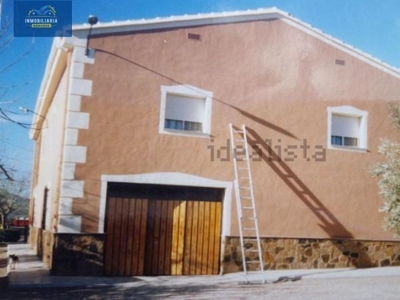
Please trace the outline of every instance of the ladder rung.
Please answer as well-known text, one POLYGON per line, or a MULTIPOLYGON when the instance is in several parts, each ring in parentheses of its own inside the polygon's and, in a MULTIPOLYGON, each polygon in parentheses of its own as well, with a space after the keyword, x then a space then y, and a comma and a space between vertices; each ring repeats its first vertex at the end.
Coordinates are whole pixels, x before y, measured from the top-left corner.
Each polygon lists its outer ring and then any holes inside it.
POLYGON ((243 133, 243 131, 241 130, 233 130, 233 132, 238 133, 243 133))
POLYGON ((238 169, 247 169, 248 170, 250 168, 244 167, 238 167, 238 169))
POLYGON ((242 209, 250 210, 254 209, 254 207, 242 207, 242 209))
POLYGON ((245 250, 245 252, 259 252, 259 249, 247 249, 249 250, 245 250))
POLYGON ((260 264, 262 262, 258 261, 246 261, 246 263, 256 263, 260 264))
POLYGON ((250 190, 252 188, 248 187, 240 187, 240 189, 249 189, 250 190))
POLYGON ((252 197, 241 197, 241 199, 250 199, 251 201, 252 197))
POLYGON ((256 228, 243 228, 243 230, 249 231, 256 230, 256 228))
POLYGON ((241 140, 234 140, 237 142, 245 142, 245 140, 243 139, 239 139, 241 140))
POLYGON ((241 217, 241 219, 251 220, 255 220, 258 218, 254 217, 241 217))

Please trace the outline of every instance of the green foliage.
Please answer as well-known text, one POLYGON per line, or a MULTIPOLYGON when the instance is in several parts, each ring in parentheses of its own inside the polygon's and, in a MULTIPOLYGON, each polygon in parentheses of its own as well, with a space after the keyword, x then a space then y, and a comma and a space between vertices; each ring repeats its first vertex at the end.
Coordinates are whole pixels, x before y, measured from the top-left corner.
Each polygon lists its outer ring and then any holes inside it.
MULTIPOLYGON (((386 160, 373 166, 370 171, 373 176, 380 178, 378 183, 380 190, 380 194, 383 201, 383 205, 379 211, 386 213, 385 222, 385 229, 394 233, 395 235, 400 236, 400 143, 386 139, 382 141, 382 143, 377 150, 385 157, 386 160)), ((390 111, 390 115, 392 118, 394 127, 400 130, 400 104, 390 103, 388 106, 390 111)))
POLYGON ((400 129, 400 105, 397 103, 389 103, 388 106, 390 113, 390 115, 392 119, 393 126, 398 129, 400 129))
POLYGON ((11 229, 7 229, 5 230, 0 230, 0 242, 17 242, 19 241, 21 237, 21 233, 19 230, 11 229))
POLYGON ((22 196, 26 194, 27 188, 27 181, 5 181, 0 181, 0 228, 6 228, 12 217, 26 217, 28 213, 29 200, 22 196))

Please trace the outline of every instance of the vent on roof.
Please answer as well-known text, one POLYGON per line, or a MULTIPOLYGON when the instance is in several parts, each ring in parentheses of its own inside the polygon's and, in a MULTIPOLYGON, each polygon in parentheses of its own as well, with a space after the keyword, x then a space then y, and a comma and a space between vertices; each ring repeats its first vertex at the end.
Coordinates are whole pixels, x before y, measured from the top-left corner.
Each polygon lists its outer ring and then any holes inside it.
POLYGON ((200 41, 201 39, 201 35, 199 34, 192 33, 188 33, 188 39, 190 39, 200 41))
POLYGON ((345 60, 337 59, 335 59, 335 64, 338 65, 344 66, 345 64, 345 60))

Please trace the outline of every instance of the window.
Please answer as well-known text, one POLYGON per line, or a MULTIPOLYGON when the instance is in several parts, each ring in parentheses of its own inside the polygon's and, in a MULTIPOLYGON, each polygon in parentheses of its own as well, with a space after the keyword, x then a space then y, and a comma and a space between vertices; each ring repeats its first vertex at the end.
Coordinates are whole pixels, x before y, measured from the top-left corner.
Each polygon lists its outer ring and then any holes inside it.
POLYGON ((45 230, 46 229, 48 213, 48 199, 49 189, 46 187, 44 191, 43 202, 42 218, 41 229, 45 230))
POLYGON ((190 86, 162 86, 161 90, 162 94, 160 116, 160 125, 159 129, 160 133, 184 135, 202 135, 207 136, 210 134, 211 112, 211 105, 212 93, 190 86))
POLYGON ((367 119, 368 113, 350 106, 341 106, 339 107, 328 107, 328 148, 333 149, 356 150, 362 150, 366 151, 367 147, 367 119))

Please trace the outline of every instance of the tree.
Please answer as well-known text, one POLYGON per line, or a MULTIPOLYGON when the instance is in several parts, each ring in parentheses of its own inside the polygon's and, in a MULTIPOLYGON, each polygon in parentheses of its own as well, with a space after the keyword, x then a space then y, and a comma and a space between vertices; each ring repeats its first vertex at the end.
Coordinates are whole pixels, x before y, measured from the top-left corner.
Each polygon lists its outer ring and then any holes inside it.
POLYGON ((22 215, 27 215, 28 205, 26 199, 27 194, 29 190, 27 180, 22 180, 8 181, 2 180, 0 183, 0 228, 6 228, 9 221, 9 217, 13 215, 15 216, 19 213, 22 215))
MULTIPOLYGON (((385 158, 385 162, 378 163, 373 166, 370 171, 373 176, 380 178, 378 183, 380 190, 380 194, 383 201, 383 205, 379 211, 386 213, 385 222, 385 230, 393 232, 396 236, 400 236, 400 143, 386 139, 384 139, 378 149, 379 153, 383 154, 385 158)), ((389 103, 388 108, 393 122, 393 126, 397 129, 400 129, 400 103, 389 103)))

